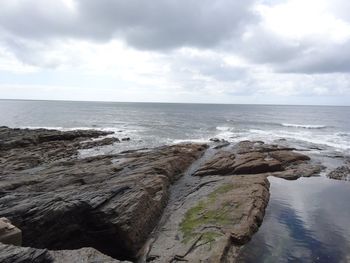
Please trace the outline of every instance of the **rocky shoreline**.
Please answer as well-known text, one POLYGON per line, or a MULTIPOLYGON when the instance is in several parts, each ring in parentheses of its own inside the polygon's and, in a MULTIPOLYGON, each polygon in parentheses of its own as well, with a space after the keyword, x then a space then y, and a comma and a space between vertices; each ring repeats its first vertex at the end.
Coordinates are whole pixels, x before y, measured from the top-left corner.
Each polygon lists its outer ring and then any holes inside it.
POLYGON ((247 141, 236 144, 217 142, 213 145, 188 143, 131 151, 110 155, 101 155, 83 158, 79 158, 79 150, 93 148, 120 142, 119 138, 111 137, 109 132, 91 130, 63 131, 39 129, 14 129, 0 126, 0 217, 6 217, 22 231, 23 239, 22 247, 0 244, 0 262, 118 262, 122 260, 130 262, 234 262, 242 246, 247 243, 262 223, 269 196, 269 185, 268 176, 274 176, 290 180, 317 175, 325 168, 321 164, 290 147, 247 141))

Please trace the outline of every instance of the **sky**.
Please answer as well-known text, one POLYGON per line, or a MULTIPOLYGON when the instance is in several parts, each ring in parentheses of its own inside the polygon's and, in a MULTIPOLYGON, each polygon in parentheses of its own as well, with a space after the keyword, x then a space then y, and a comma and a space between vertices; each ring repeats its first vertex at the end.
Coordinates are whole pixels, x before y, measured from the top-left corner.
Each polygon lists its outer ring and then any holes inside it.
POLYGON ((273 104, 350 105, 350 1, 344 0, 181 0, 0 0, 0 99, 24 99, 157 102, 273 104))

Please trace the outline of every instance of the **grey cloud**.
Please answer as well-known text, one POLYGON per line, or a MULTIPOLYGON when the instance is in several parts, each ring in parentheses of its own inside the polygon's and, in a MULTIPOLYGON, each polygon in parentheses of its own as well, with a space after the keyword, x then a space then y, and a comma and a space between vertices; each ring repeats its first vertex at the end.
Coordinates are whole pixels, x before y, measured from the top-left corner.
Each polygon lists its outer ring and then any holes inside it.
POLYGON ((203 56, 186 56, 186 54, 176 52, 173 56, 165 58, 165 61, 170 61, 170 78, 172 83, 175 83, 189 91, 204 91, 204 90, 213 92, 224 91, 225 94, 229 95, 244 96, 254 93, 256 85, 249 85, 251 84, 255 84, 249 72, 249 68, 227 65, 223 59, 225 57, 214 53, 207 54, 203 56))
MULTIPOLYGON (((50 0, 0 0, 0 42, 11 52, 24 63, 46 67, 57 67, 61 62, 58 57, 53 60, 46 57, 42 50, 49 51, 51 43, 57 40, 64 41, 65 39, 76 38, 105 42, 115 38, 125 41, 128 45, 138 49, 161 51, 167 51, 183 47, 192 47, 206 49, 215 49, 221 52, 233 52, 247 59, 253 64, 263 64, 270 65, 275 72, 292 73, 317 73, 350 72, 350 41, 342 44, 333 44, 327 45, 315 39, 303 39, 297 42, 288 40, 276 35, 262 27, 258 22, 260 18, 251 10, 256 2, 274 5, 277 0, 247 0, 243 1, 233 0, 127 0, 75 0, 76 11, 69 10, 62 1, 50 0), (241 36, 248 28, 252 34, 248 39, 241 36)), ((199 73, 221 81, 232 81, 244 77, 245 70, 219 65, 219 57, 199 62, 187 61, 189 67, 195 66, 199 73)), ((339 8, 349 6, 349 0, 334 0, 330 6, 330 10, 341 18, 350 21, 346 12, 348 8, 339 8)))
POLYGON ((19 38, 28 39, 35 39, 42 40, 43 38, 50 37, 57 35, 63 35, 73 28, 75 23, 75 19, 72 13, 69 13, 67 8, 62 1, 54 1, 36 0, 38 1, 25 0, 21 1, 17 0, 11 1, 1 1, 0 18, 0 29, 9 35, 15 36, 19 38))
POLYGON ((0 12, 0 26, 8 33, 22 38, 42 41, 46 39, 67 37, 72 38, 87 38, 98 41, 105 41, 115 37, 123 39, 130 45, 142 49, 170 49, 184 46, 205 47, 213 47, 221 42, 229 39, 240 31, 246 23, 256 18, 250 9, 255 0, 235 1, 220 0, 216 1, 206 0, 199 1, 195 0, 154 0, 150 1, 122 0, 75 0, 76 12, 72 12, 64 6, 61 1, 27 0, 20 1, 14 0, 13 3, 3 3, 0 12))
POLYGON ((322 47, 322 45, 315 49, 311 47, 308 49, 300 52, 296 58, 285 63, 280 65, 276 65, 277 70, 282 72, 305 73, 309 74, 326 73, 335 73, 339 72, 348 73, 350 72, 350 41, 342 44, 322 47))
POLYGON ((247 76, 247 69, 243 67, 232 66, 228 65, 223 61, 222 57, 221 57, 214 54, 210 56, 195 56, 175 55, 173 60, 172 67, 172 71, 176 72, 180 70, 189 74, 194 75, 199 75, 204 77, 208 77, 216 81, 223 82, 233 82, 241 79, 247 76))
POLYGON ((270 66, 274 71, 282 73, 295 73, 316 74, 321 73, 350 72, 350 41, 340 44, 327 42, 327 39, 318 39, 310 37, 296 41, 292 41, 276 35, 257 25, 252 29, 250 37, 239 42, 234 48, 237 52, 245 57, 251 62, 257 64, 265 64, 270 66))
POLYGON ((237 51, 245 57, 253 62, 261 64, 267 63, 268 64, 274 64, 278 65, 294 59, 307 47, 303 44, 288 41, 268 31, 261 26, 257 25, 250 28, 250 37, 243 39, 236 45, 237 51))

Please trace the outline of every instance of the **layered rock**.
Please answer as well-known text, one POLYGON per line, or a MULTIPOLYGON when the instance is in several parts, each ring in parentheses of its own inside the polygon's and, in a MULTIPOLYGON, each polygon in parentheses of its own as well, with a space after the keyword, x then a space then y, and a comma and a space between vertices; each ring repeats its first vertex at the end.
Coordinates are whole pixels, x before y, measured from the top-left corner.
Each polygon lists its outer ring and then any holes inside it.
POLYGON ((176 192, 180 192, 184 195, 173 195, 167 210, 168 215, 164 216, 147 244, 147 251, 144 261, 151 262, 235 262, 239 251, 243 245, 247 243, 258 228, 262 221, 269 198, 269 184, 267 177, 272 175, 289 179, 296 179, 302 176, 309 176, 318 174, 323 167, 313 163, 308 156, 299 153, 290 148, 256 142, 245 141, 240 143, 223 148, 211 149, 194 168, 192 175, 176 184, 176 192))
POLYGON ((290 148, 256 142, 245 141, 233 146, 226 142, 206 151, 208 145, 184 144, 124 152, 120 154, 78 158, 78 150, 120 142, 114 137, 105 137, 108 133, 96 131, 77 131, 65 132, 42 130, 25 130, 2 127, 0 131, 0 216, 4 216, 23 231, 23 247, 0 245, 0 262, 120 262, 116 260, 138 260, 142 262, 174 262, 178 261, 199 262, 234 262, 236 254, 240 247, 247 242, 261 224, 269 197, 267 176, 271 175, 291 179, 318 174, 322 167, 312 162, 308 156, 299 153, 290 148))
POLYGON ((265 210, 269 199, 269 181, 264 177, 252 175, 248 176, 228 176, 225 180, 220 182, 207 196, 200 199, 184 213, 182 218, 177 226, 169 223, 163 227, 164 234, 160 233, 148 254, 147 262, 179 262, 183 261, 190 262, 234 262, 238 247, 249 241, 251 237, 257 230, 263 219, 265 210), (177 233, 174 234, 171 228, 177 228, 177 233))
POLYGON ((302 153, 295 152, 293 148, 288 148, 275 145, 270 145, 259 142, 244 141, 234 147, 225 150, 219 151, 210 159, 206 162, 202 164, 194 174, 197 176, 220 175, 247 174, 254 174, 271 173, 275 176, 287 179, 296 179, 303 176, 307 177, 319 173, 323 166, 313 164, 309 162, 310 158, 302 153))
POLYGON ((76 250, 70 250, 52 251, 45 249, 36 249, 28 247, 18 247, 10 245, 5 245, 0 243, 0 262, 5 263, 21 263, 25 262, 38 263, 68 263, 66 262, 83 263, 99 262, 110 263, 127 263, 127 261, 121 261, 117 260, 105 255, 92 248, 84 248, 76 250))
MULTIPOLYGON (((158 148, 146 151, 132 151, 116 155, 90 157, 85 159, 69 158, 59 159, 58 154, 49 160, 45 159, 45 150, 48 144, 53 145, 59 139, 55 136, 45 136, 44 142, 30 144, 20 150, 27 155, 39 154, 38 158, 47 162, 35 164, 31 160, 23 159, 20 170, 16 162, 8 161, 19 144, 7 139, 12 143, 4 142, 7 146, 2 148, 1 155, 4 160, 0 165, 4 168, 1 173, 0 192, 0 215, 8 218, 23 231, 23 245, 37 248, 60 249, 77 249, 83 247, 93 247, 106 254, 121 259, 131 259, 135 257, 138 251, 157 222, 167 201, 169 185, 180 177, 190 164, 200 157, 207 146, 189 144, 158 148)), ((67 146, 68 152, 71 144, 64 140, 60 142, 66 145, 55 147, 61 149, 67 146)), ((81 137, 75 137, 74 143, 79 142, 81 137)), ((74 137, 69 133, 68 139, 74 137)), ((62 133, 64 138, 68 136, 62 133)))
POLYGON ((83 138, 88 139, 95 138, 114 133, 112 132, 93 130, 81 130, 61 131, 57 130, 37 129, 22 129, 16 128, 14 129, 3 126, 0 129, 0 150, 6 150, 23 147, 36 146, 45 143, 59 142, 66 141, 76 141, 74 142, 82 141, 83 138))
POLYGON ((99 137, 111 134, 111 132, 92 130, 79 130, 65 131, 38 129, 13 129, 6 127, 0 127, 0 170, 5 174, 33 168, 43 165, 47 165, 51 162, 63 159, 71 158, 75 158, 79 149, 85 149, 93 147, 106 145, 118 142, 118 138, 106 138, 98 139, 99 137))

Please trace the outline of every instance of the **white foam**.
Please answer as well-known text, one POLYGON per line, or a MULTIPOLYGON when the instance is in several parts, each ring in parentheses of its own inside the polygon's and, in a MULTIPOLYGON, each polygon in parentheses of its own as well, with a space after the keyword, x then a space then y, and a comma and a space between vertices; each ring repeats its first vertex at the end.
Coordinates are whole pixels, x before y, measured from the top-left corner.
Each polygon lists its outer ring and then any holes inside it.
POLYGON ((32 130, 36 129, 40 129, 55 130, 63 130, 66 128, 60 127, 54 127, 38 126, 21 126, 18 128, 24 129, 28 129, 32 130))
POLYGON ((109 131, 116 132, 114 133, 119 133, 120 131, 125 132, 136 132, 139 130, 125 130, 120 128, 114 127, 62 127, 56 126, 58 127, 50 126, 23 126, 18 128, 27 129, 41 129, 54 130, 65 131, 84 130, 92 130, 109 131))
POLYGON ((336 134, 315 134, 308 131, 301 132, 279 131, 281 130, 273 131, 265 131, 261 130, 251 129, 249 131, 252 137, 256 137, 253 135, 257 135, 261 140, 266 139, 270 140, 286 138, 287 139, 293 139, 307 142, 320 145, 323 145, 337 149, 337 150, 346 151, 350 150, 350 141, 336 134))
POLYGON ((171 141, 175 144, 186 143, 206 143, 210 141, 211 140, 207 139, 201 138, 203 139, 179 139, 171 141))
POLYGON ((224 131, 229 131, 233 129, 231 127, 223 126, 219 126, 215 128, 217 129, 215 130, 224 131))
POLYGON ((322 129, 327 127, 328 126, 322 125, 312 125, 298 124, 284 123, 280 124, 285 127, 301 128, 308 129, 322 129))
MULTIPOLYGON (((334 148, 332 149, 343 152, 350 152, 350 142, 349 138, 350 134, 345 132, 339 133, 318 134, 310 130, 305 129, 305 130, 292 131, 280 130, 267 130, 257 129, 241 130, 236 132, 232 130, 224 129, 217 129, 221 131, 215 137, 233 142, 238 142, 244 140, 261 140, 270 143, 275 141, 279 139, 288 139, 315 144, 322 146, 334 148)), ((317 126, 311 126, 314 127, 321 127, 321 125, 317 126)))

